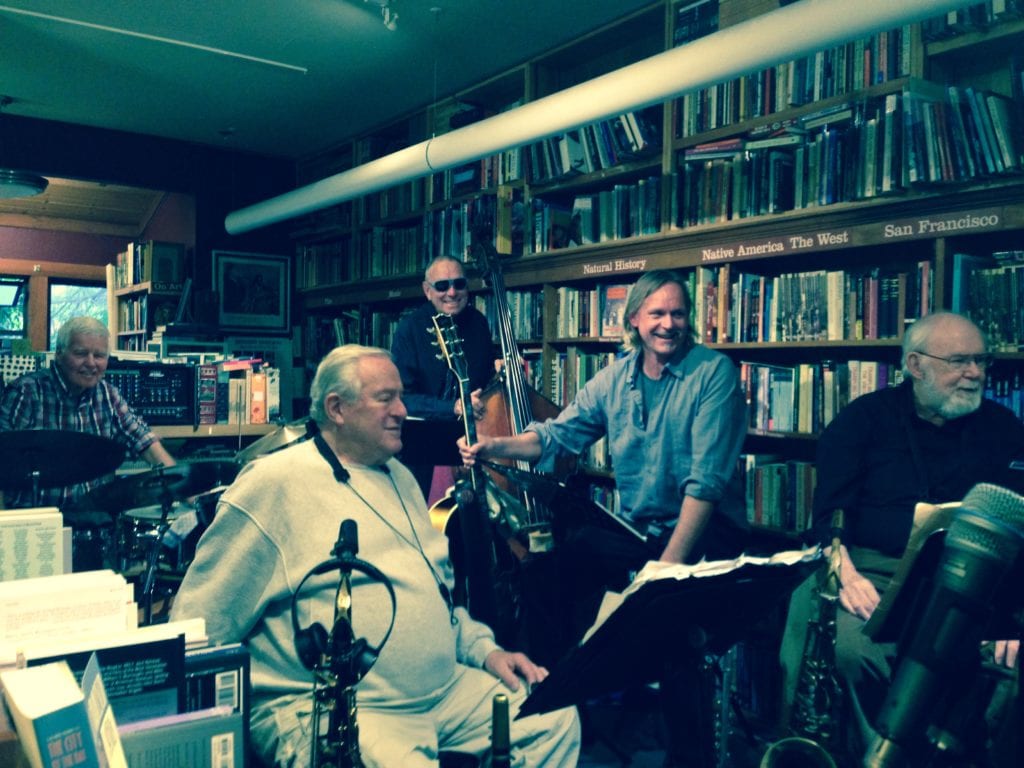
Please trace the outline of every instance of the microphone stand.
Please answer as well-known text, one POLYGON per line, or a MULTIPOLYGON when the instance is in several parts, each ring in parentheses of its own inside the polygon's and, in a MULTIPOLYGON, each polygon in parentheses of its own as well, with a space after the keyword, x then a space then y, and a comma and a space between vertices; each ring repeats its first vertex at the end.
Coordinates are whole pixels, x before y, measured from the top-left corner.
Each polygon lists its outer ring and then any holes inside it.
MULTIPOLYGON (((160 503, 161 515, 156 528, 156 535, 150 549, 145 574, 142 590, 142 594, 144 605, 144 618, 143 623, 146 627, 151 624, 152 620, 155 586, 155 575, 163 540, 170 526, 169 517, 174 501, 169 489, 164 483, 161 493, 160 503)), ((158 471, 162 481, 163 477, 163 467, 159 467, 158 471)))
POLYGON ((340 571, 339 583, 336 591, 334 622, 314 668, 311 761, 313 768, 363 768, 358 738, 356 686, 371 668, 393 629, 396 611, 396 601, 392 582, 379 569, 355 557, 358 550, 356 522, 346 519, 341 525, 338 540, 332 552, 333 558, 312 569, 303 579, 295 593, 310 576, 326 573, 336 569, 340 571), (378 646, 371 648, 364 638, 355 639, 351 621, 352 615, 351 575, 354 569, 385 586, 390 598, 392 618, 388 630, 378 646), (320 736, 320 719, 323 708, 328 711, 328 732, 325 738, 320 736))

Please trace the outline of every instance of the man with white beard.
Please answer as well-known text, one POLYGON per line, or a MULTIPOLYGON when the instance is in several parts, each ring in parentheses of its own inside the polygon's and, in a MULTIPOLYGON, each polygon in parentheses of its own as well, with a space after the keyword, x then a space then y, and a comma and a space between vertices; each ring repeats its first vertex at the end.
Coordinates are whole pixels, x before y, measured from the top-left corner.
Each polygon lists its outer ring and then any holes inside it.
MULTIPOLYGON (((817 445, 817 485, 814 498, 815 531, 822 542, 831 541, 830 528, 833 510, 845 510, 841 573, 840 610, 837 620, 837 665, 852 695, 863 738, 885 695, 896 648, 889 644, 875 644, 860 631, 880 603, 880 598, 908 543, 916 502, 959 502, 976 483, 993 483, 1024 494, 1024 426, 1012 411, 984 397, 985 379, 994 361, 981 330, 967 318, 951 312, 937 312, 915 322, 905 333, 902 347, 904 380, 899 386, 866 394, 852 401, 827 427, 817 445)), ((781 658, 791 690, 795 682, 806 617, 797 617, 809 599, 809 589, 795 592, 781 658)), ((1017 655, 1017 642, 995 644, 995 662, 1013 666, 1017 655)))

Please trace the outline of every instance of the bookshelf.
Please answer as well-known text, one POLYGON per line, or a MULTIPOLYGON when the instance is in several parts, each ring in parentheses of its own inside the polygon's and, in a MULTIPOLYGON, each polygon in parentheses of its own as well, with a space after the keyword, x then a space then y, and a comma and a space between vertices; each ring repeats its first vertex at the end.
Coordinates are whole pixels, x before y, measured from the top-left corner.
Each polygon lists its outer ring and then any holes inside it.
POLYGON ((151 241, 129 242, 124 251, 118 253, 107 285, 111 296, 111 308, 117 318, 111 318, 111 324, 115 329, 116 349, 124 351, 145 351, 147 342, 158 325, 165 325, 174 320, 184 284, 185 248, 184 244, 151 241))
MULTIPOLYGON (((387 345, 389 324, 420 299, 420 270, 432 254, 446 252, 465 257, 471 225, 491 219, 499 251, 514 253, 502 267, 510 296, 524 295, 519 337, 533 386, 557 402, 566 400, 617 347, 578 312, 600 312, 602 290, 655 268, 681 268, 690 278, 698 334, 753 374, 772 365, 803 376, 815 395, 787 420, 752 415, 747 450, 798 462, 813 458, 814 436, 849 394, 842 389, 856 367, 858 383, 878 385, 895 378, 903 325, 933 307, 965 310, 1002 341, 994 392, 1020 409, 1018 328, 998 328, 999 312, 983 317, 974 295, 1020 279, 1019 238, 1024 222, 1020 140, 1024 20, 990 10, 987 15, 891 30, 689 94, 638 115, 653 141, 610 158, 612 134, 630 126, 629 116, 535 143, 499 158, 423 180, 423 189, 399 190, 323 213, 313 235, 308 221, 296 232, 307 358, 315 360, 340 337, 387 345), (352 245, 369 233, 385 253, 391 238, 421 238, 407 262, 368 266, 366 249, 352 245), (1001 148, 996 114, 1003 109, 1008 117, 1009 150, 1001 148), (593 215, 588 237, 573 222, 593 215), (495 176, 492 168, 512 168, 515 176, 495 176), (824 379, 840 379, 826 398, 824 379), (522 219, 521 230, 512 229, 509 212, 522 219), (410 204, 385 204, 391 194, 410 204), (612 227, 602 235, 601 211, 612 227)), ((419 140, 412 126, 448 131, 451 115, 484 116, 523 100, 536 99, 663 50, 679 38, 736 23, 777 7, 767 0, 719 0, 717 16, 704 4, 663 1, 434 105, 420 116, 404 116, 372 136, 357 138, 307 165, 311 180, 327 174, 338 156, 353 162, 363 146, 419 140)), ((470 280, 486 313, 487 298, 481 282, 470 280)), ((750 397, 755 412, 758 394, 752 379, 750 397)))

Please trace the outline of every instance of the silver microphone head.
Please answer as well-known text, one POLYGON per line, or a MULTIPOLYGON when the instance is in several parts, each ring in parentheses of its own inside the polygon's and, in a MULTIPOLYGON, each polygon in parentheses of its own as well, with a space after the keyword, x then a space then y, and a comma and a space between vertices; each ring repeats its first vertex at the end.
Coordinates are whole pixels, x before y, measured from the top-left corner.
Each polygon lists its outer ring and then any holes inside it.
POLYGON ((1017 556, 1024 541, 1024 498, 1010 490, 993 484, 983 483, 974 486, 964 498, 961 508, 956 512, 947 535, 947 545, 971 550, 998 560, 1012 562, 1017 556))

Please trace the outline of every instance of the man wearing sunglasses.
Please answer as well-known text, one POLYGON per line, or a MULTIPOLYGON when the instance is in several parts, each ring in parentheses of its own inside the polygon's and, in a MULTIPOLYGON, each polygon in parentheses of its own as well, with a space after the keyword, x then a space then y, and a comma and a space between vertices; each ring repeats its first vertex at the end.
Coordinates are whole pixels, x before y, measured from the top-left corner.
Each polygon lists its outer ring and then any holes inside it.
MULTIPOLYGON (((907 546, 916 502, 937 503, 960 501, 976 483, 993 483, 1024 494, 1024 472, 1018 468, 1024 456, 1024 426, 1012 411, 983 396, 993 359, 981 330, 969 319, 951 312, 937 312, 915 322, 903 335, 903 382, 898 386, 866 394, 849 403, 826 428, 817 446, 817 485, 814 498, 815 532, 827 540, 833 509, 845 510, 839 615, 837 619, 837 662, 856 709, 860 738, 869 739, 877 710, 885 695, 896 648, 874 643, 860 630, 879 604, 881 596, 907 546)), ((810 606, 810 594, 794 593, 783 651, 783 664, 793 685, 803 644, 801 633, 807 618, 795 615, 810 606)), ((1017 654, 1016 643, 996 643, 996 663, 1012 666, 1017 654)))
MULTIPOLYGON (((488 322, 482 314, 469 304, 468 284, 462 263, 455 258, 443 256, 433 259, 426 269, 422 286, 427 302, 403 317, 394 335, 391 352, 400 374, 404 388, 403 398, 410 416, 436 421, 450 421, 461 418, 462 411, 456 379, 441 356, 431 318, 439 313, 453 317, 461 341, 466 363, 475 418, 484 415, 479 391, 494 377, 496 356, 488 322)), ((433 467, 407 462, 429 501, 433 467)))

